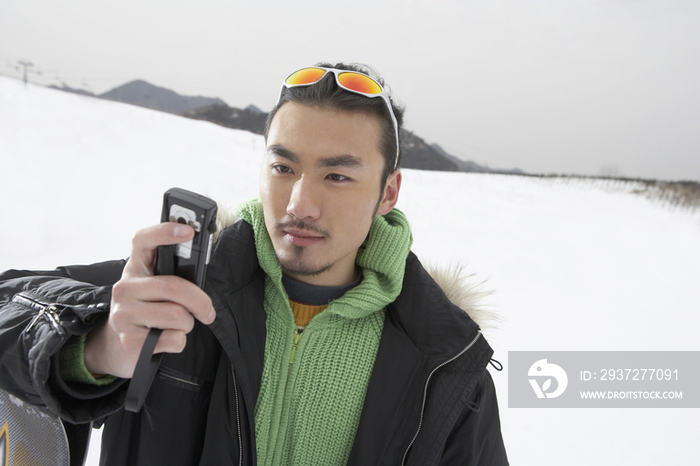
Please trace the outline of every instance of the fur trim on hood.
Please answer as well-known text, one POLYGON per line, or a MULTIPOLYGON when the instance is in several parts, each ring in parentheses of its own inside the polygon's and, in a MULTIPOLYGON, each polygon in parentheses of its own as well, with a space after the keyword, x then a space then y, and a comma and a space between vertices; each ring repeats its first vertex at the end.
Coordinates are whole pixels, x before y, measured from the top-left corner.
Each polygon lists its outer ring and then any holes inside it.
MULTIPOLYGON (((490 330, 498 327, 499 319, 496 313, 483 304, 484 298, 492 293, 482 289, 483 283, 475 283, 475 274, 467 274, 465 265, 455 265, 447 267, 434 265, 425 265, 426 270, 441 288, 451 302, 463 310, 484 330, 490 330)), ((216 243, 219 234, 223 229, 237 222, 239 218, 233 210, 217 202, 218 210, 216 223, 217 228, 214 238, 216 243)))
POLYGON ((475 282, 475 274, 466 273, 466 266, 460 264, 447 267, 423 264, 430 275, 441 288, 451 302, 466 312, 479 326, 483 330, 491 330, 498 327, 499 319, 497 313, 487 307, 483 302, 484 298, 488 296, 493 292, 483 289, 485 282, 475 282))
POLYGON ((227 227, 234 224, 240 220, 238 216, 235 214, 234 210, 223 204, 217 201, 217 210, 216 227, 216 231, 214 234, 214 243, 218 242, 219 233, 227 227))

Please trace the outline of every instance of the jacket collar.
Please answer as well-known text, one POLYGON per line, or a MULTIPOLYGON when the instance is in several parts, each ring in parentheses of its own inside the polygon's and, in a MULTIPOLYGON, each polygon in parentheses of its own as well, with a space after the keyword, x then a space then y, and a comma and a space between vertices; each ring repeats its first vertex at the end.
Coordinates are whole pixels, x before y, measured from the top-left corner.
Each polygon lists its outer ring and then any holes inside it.
MULTIPOLYGON (((374 219, 370 235, 383 236, 379 241, 366 241, 358 255, 358 265, 377 271, 375 276, 388 290, 386 299, 393 303, 388 305, 388 316, 400 326, 418 350, 438 358, 452 353, 464 345, 479 328, 489 326, 496 317, 478 306, 478 301, 485 293, 476 290, 466 280, 459 268, 448 270, 432 269, 427 271, 413 253, 407 252, 413 241, 406 217, 395 208, 391 213, 374 219), (402 244, 408 254, 404 263, 400 258, 406 256, 400 250, 383 262, 376 245, 392 241, 402 244), (427 312, 428 308, 440 312, 427 312), (398 281, 389 279, 393 275, 398 281)), ((250 218, 244 222, 233 223, 233 227, 220 232, 225 241, 217 241, 217 254, 213 257, 208 276, 228 284, 249 282, 253 277, 263 273, 260 263, 268 264, 264 268, 280 270, 268 235, 264 235, 270 244, 261 254, 255 243, 265 240, 255 238, 255 223, 264 230, 264 220, 260 215, 242 214, 250 218)), ((239 213, 246 209, 258 209, 252 202, 239 207, 239 213)), ((221 227, 239 219, 231 216, 221 227)))
POLYGON ((377 464, 403 464, 406 454, 421 431, 428 394, 446 406, 455 406, 464 396, 469 396, 480 379, 493 352, 479 332, 479 327, 463 310, 451 303, 442 290, 413 254, 408 255, 401 295, 388 308, 379 348, 365 398, 363 410, 348 465, 377 464), (447 366, 446 372, 439 370, 447 366))
POLYGON ((465 311, 450 301, 444 291, 425 269, 414 254, 410 253, 407 259, 402 291, 389 309, 390 314, 402 328, 415 346, 423 353, 438 360, 459 353, 473 338, 480 327, 465 311))

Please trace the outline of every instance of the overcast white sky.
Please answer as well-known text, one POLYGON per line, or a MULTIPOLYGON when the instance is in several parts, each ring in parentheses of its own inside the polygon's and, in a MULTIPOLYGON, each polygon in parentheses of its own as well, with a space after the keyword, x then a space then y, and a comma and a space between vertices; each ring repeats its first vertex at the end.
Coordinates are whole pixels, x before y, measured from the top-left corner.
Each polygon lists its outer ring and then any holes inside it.
POLYGON ((282 79, 293 70, 321 60, 370 63, 387 81, 396 97, 407 106, 407 129, 461 157, 497 168, 519 167, 530 173, 600 174, 602 168, 629 177, 700 180, 700 3, 696 0, 561 0, 557 1, 357 0, 353 2, 254 0, 149 0, 61 0, 5 0, 0 3, 0 75, 21 76, 14 67, 18 60, 30 60, 41 74, 29 74, 36 83, 62 83, 100 93, 139 77, 182 94, 220 97, 230 105, 244 107, 251 103, 268 111, 276 99, 282 79))

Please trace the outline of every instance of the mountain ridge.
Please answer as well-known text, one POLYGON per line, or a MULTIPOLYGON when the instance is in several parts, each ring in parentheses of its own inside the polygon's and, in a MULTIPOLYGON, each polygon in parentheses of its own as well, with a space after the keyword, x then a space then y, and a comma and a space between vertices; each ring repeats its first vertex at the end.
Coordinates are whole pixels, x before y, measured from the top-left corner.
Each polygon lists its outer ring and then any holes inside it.
MULTIPOLYGON (((229 106, 226 102, 218 98, 195 96, 183 96, 172 90, 152 84, 142 79, 136 79, 98 95, 80 89, 52 86, 52 88, 68 92, 121 102, 175 114, 189 118, 207 121, 229 128, 246 130, 258 134, 263 134, 267 114, 252 104, 243 109, 229 106)), ((439 171, 525 174, 522 170, 516 169, 508 170, 494 169, 461 159, 448 153, 436 143, 430 144, 411 131, 404 129, 402 133, 402 168, 439 171)))
POLYGON ((183 96, 169 89, 151 84, 144 80, 138 79, 124 84, 104 93, 97 95, 97 97, 141 106, 171 113, 181 114, 196 108, 202 107, 214 104, 227 105, 224 101, 218 98, 205 97, 199 96, 183 96))

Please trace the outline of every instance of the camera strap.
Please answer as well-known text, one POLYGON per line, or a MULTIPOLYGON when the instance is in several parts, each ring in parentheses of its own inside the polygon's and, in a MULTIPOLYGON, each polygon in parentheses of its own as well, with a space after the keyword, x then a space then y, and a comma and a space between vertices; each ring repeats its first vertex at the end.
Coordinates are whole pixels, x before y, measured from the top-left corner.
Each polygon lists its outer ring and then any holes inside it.
MULTIPOLYGON (((125 408, 128 411, 136 413, 141 410, 156 374, 162 359, 163 353, 153 354, 158 340, 162 332, 162 329, 156 328, 151 328, 142 347, 127 393, 125 408)), ((159 246, 157 250, 157 258, 155 271, 155 275, 171 275, 175 274, 174 251, 175 245, 170 245, 166 246, 159 246)))

